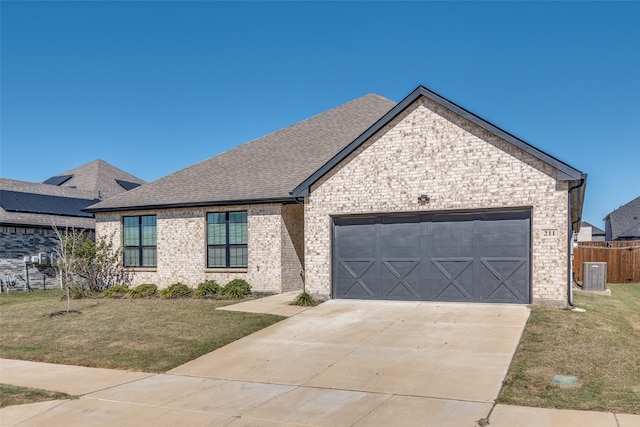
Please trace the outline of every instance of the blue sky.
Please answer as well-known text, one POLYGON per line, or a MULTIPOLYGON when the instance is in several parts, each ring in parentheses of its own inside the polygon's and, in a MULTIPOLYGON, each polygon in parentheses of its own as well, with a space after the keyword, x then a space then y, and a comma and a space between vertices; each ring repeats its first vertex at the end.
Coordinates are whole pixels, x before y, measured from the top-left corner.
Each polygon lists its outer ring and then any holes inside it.
POLYGON ((0 2, 1 29, 0 177, 36 182, 99 158, 149 182, 256 138, 371 92, 399 101, 421 84, 589 175, 583 219, 601 227, 604 215, 640 195, 640 2, 154 2, 150 1, 0 2))

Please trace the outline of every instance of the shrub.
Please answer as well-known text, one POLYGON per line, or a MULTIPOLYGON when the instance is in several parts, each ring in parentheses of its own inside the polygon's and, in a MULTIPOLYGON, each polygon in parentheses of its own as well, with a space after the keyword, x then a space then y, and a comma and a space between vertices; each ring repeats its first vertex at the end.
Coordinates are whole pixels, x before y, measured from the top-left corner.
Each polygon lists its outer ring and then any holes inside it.
POLYGON ((221 291, 221 295, 226 298, 231 299, 239 299, 247 296, 251 294, 251 287, 245 280, 241 279, 234 279, 225 285, 221 291))
POLYGON ((91 296, 91 292, 83 286, 81 285, 75 285, 68 288, 69 292, 69 297, 74 300, 81 299, 91 296))
POLYGON ((221 289, 218 283, 214 280, 207 280, 197 285, 197 289, 196 289, 193 294, 194 297, 199 297, 214 296, 218 294, 221 289))
POLYGON ((102 297, 120 298, 125 297, 129 290, 129 287, 126 285, 121 285, 116 285, 102 292, 102 297))
POLYGON ((186 297, 191 295, 193 291, 190 287, 182 283, 179 282, 172 284, 168 287, 160 291, 161 296, 164 298, 171 298, 186 297))
POLYGON ((142 284, 135 287, 136 288, 129 289, 127 293, 127 297, 132 298, 138 298, 151 297, 156 295, 158 289, 155 284, 142 284))
POLYGON ((318 304, 310 294, 305 291, 298 295, 297 296, 294 300, 292 304, 294 305, 303 306, 314 306, 318 304))

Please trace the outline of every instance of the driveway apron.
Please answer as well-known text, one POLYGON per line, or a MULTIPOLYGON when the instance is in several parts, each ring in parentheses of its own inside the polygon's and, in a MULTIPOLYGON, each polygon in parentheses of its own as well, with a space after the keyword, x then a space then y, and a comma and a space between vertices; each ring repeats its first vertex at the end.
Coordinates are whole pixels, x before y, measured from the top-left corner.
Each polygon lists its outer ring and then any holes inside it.
POLYGON ((528 317, 529 309, 522 305, 376 301, 331 300, 162 374, 87 394, 79 400, 63 403, 20 425, 74 425, 90 415, 97 425, 148 425, 267 426, 284 425, 349 426, 400 425, 475 426, 478 420, 488 415, 498 394, 528 317))

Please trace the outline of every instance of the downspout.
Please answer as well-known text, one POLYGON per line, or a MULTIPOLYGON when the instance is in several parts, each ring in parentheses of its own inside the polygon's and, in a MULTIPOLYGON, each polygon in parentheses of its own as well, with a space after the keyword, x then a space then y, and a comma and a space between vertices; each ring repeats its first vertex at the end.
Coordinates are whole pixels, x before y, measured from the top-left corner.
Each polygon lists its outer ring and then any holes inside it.
MULTIPOLYGON (((572 278, 573 266, 572 254, 573 250, 573 224, 576 223, 571 221, 571 193, 584 185, 585 179, 581 177, 579 184, 569 188, 568 193, 568 241, 567 254, 568 258, 567 281, 567 302, 571 308, 575 308, 575 304, 573 302, 573 291, 572 293, 573 282, 572 278)), ((580 221, 580 217, 576 221, 580 221)))
MULTIPOLYGON (((306 288, 305 271, 304 266, 303 268, 300 272, 300 277, 303 284, 303 293, 307 294, 306 293, 306 288)), ((304 204, 304 197, 295 197, 294 199, 296 203, 305 205, 304 204)), ((303 213, 303 230, 304 228, 304 211, 303 213)), ((288 194, 293 195, 293 191, 288 194)), ((304 255, 304 247, 303 249, 303 257, 304 255)))

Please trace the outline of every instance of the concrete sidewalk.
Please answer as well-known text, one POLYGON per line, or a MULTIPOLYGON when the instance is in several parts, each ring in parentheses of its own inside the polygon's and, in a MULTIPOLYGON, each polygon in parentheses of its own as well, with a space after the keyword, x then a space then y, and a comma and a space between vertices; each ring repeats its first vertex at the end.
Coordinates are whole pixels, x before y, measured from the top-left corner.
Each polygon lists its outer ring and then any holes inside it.
MULTIPOLYGON (((19 426, 147 426, 159 427, 188 426, 342 426, 463 426, 476 427, 479 419, 487 417, 492 405, 470 402, 314 388, 204 379, 172 375, 153 375, 144 379, 81 396, 78 400, 45 402, 0 408, 0 425, 4 427, 19 426)), ((640 425, 640 415, 636 415, 496 405, 489 419, 490 427, 635 427, 640 425)), ((46 368, 68 377, 66 381, 82 383, 85 377, 70 377, 70 371, 60 364, 60 370, 47 364, 46 368)), ((124 373, 117 371, 110 375, 100 370, 110 380, 124 373)), ((39 363, 24 362, 37 370, 39 363)), ((4 367, 6 360, 0 360, 0 365, 4 367)), ((59 387, 57 383, 45 388, 59 387)))
POLYGON ((294 291, 251 300, 217 308, 217 310, 246 312, 255 313, 271 314, 289 317, 304 311, 312 307, 299 306, 291 304, 300 292, 298 291, 294 291))
MULTIPOLYGON (((640 415, 633 415, 493 405, 528 315, 528 310, 525 306, 354 301, 333 300, 298 314, 177 368, 165 374, 150 374, 7 360, 0 360, 0 382, 65 392, 80 396, 78 400, 45 402, 0 409, 0 425, 5 426, 201 426, 404 426, 473 427, 489 416, 490 427, 560 427, 578 425, 582 427, 632 427, 640 425, 640 415)), ((268 301, 242 303, 249 311, 285 313, 293 296, 276 295, 268 301)))

